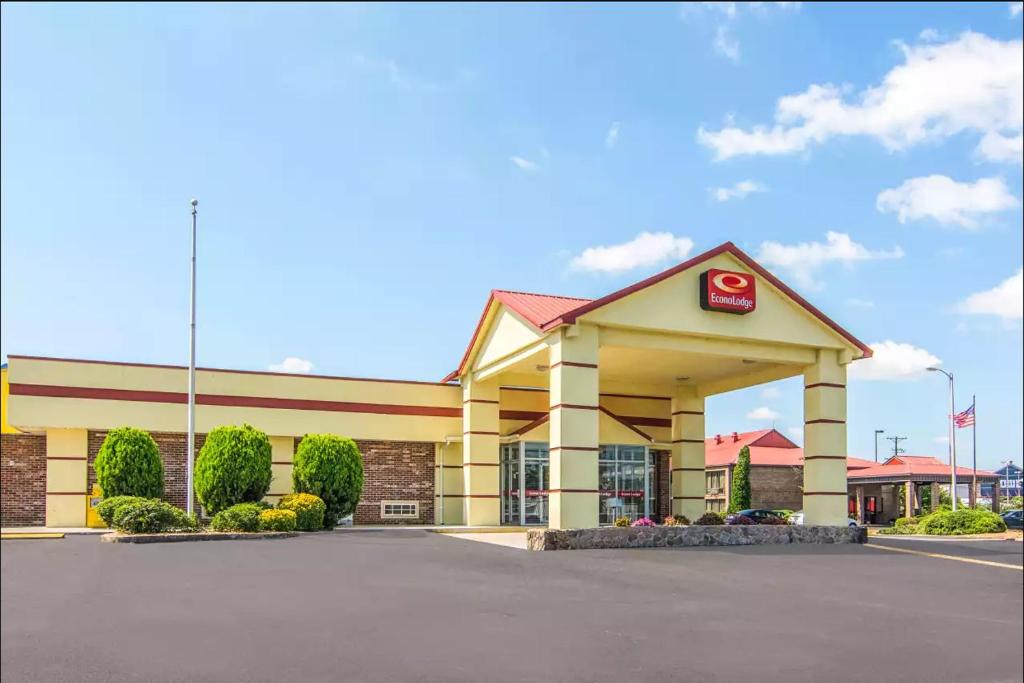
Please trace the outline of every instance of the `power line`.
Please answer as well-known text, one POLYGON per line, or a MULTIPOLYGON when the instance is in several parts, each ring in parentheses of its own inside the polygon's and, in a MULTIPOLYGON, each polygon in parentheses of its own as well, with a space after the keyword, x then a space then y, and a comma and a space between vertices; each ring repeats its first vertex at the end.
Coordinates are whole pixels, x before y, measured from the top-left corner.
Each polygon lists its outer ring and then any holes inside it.
POLYGON ((904 441, 908 439, 908 437, 898 436, 894 436, 890 437, 886 437, 886 439, 893 442, 893 456, 897 456, 901 453, 905 453, 905 449, 899 448, 898 444, 900 441, 904 441))

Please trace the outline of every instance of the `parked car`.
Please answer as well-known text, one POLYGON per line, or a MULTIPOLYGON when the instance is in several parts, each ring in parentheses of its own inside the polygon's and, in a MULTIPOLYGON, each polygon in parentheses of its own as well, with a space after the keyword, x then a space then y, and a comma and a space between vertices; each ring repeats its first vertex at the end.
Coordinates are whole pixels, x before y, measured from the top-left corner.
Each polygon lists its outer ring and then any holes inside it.
POLYGON ((740 516, 744 516, 750 518, 756 523, 761 523, 766 517, 781 518, 781 516, 771 510, 763 509, 748 509, 733 513, 729 513, 725 518, 726 524, 733 524, 735 519, 740 516))
POLYGON ((1007 527, 1011 529, 1020 529, 1024 528, 1024 510, 1013 510, 1000 514, 1007 527))
MULTIPOLYGON (((795 525, 804 525, 804 513, 801 509, 800 511, 794 512, 789 518, 789 523, 795 525)), ((857 522, 853 519, 848 519, 848 527, 856 527, 858 526, 857 522)))

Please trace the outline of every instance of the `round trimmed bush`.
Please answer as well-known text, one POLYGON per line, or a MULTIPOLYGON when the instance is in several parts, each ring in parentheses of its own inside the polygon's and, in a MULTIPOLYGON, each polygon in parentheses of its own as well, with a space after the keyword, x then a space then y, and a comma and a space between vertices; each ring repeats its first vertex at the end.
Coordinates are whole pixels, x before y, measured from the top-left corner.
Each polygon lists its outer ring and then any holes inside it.
POLYGON ((260 514, 260 518, 263 529, 267 531, 274 531, 291 532, 296 530, 297 524, 297 517, 296 513, 290 510, 278 509, 263 509, 260 514))
POLYGON ((929 535, 965 535, 1003 532, 1007 529, 1005 523, 999 515, 986 510, 966 508, 961 508, 955 511, 949 510, 941 510, 926 516, 922 518, 917 526, 917 533, 929 535))
POLYGON ((329 434, 308 434, 303 437, 295 453, 292 475, 294 492, 317 495, 325 503, 324 528, 333 528, 339 519, 354 512, 362 492, 363 482, 363 468, 361 455, 355 442, 351 439, 329 434))
POLYGON ((269 489, 272 476, 271 463, 271 444, 265 433, 249 425, 217 427, 209 433, 196 461, 194 481, 196 494, 208 514, 214 515, 238 503, 256 503, 264 497, 269 489))
POLYGON ((99 504, 96 509, 99 516, 108 527, 113 527, 114 523, 114 519, 118 511, 123 505, 135 503, 147 500, 146 498, 134 496, 116 496, 109 498, 104 498, 99 504))
POLYGON ((728 523, 730 525, 752 525, 756 524, 755 520, 750 517, 743 515, 737 515, 731 519, 728 523))
POLYGON ((322 529, 324 525, 323 519, 326 507, 323 501, 317 496, 306 493, 297 493, 283 496, 279 504, 279 509, 293 511, 296 515, 296 529, 304 531, 314 531, 322 529))
POLYGON ((210 528, 215 531, 230 532, 258 532, 262 529, 261 514, 266 510, 257 503, 238 503, 219 512, 211 519, 210 528))
POLYGON ((127 501, 119 506, 112 520, 114 528, 124 533, 140 534, 145 533, 159 533, 173 531, 195 531, 198 527, 195 517, 190 517, 182 510, 164 501, 156 499, 138 499, 133 501, 127 501))
POLYGON ((148 432, 130 427, 122 427, 109 432, 99 450, 94 465, 98 483, 105 497, 135 496, 145 498, 160 498, 164 492, 164 474, 158 446, 148 432))
POLYGON ((707 511, 698 518, 694 523, 694 525, 720 525, 724 524, 724 519, 722 515, 713 511, 707 511))

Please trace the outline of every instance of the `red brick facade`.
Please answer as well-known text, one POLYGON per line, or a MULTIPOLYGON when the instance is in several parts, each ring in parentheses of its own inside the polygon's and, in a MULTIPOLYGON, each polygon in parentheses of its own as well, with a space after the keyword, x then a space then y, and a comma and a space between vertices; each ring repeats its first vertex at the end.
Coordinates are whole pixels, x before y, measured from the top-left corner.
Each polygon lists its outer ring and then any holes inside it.
POLYGON ((671 451, 650 450, 650 454, 655 463, 655 481, 653 487, 656 495, 657 509, 652 511, 652 515, 656 517, 656 521, 660 521, 671 514, 671 451))
MULTIPOLYGON (((187 434, 181 433, 150 432, 157 444, 164 469, 164 480, 165 486, 164 499, 182 509, 186 508, 187 460, 187 434)), ((94 466, 95 458, 107 434, 107 431, 88 431, 88 491, 96 481, 94 466)), ((196 457, 205 441, 205 434, 196 434, 195 441, 196 457)), ((194 500, 195 509, 199 510, 198 501, 194 500)))
POLYGON ((354 524, 434 524, 434 473, 435 455, 433 443, 417 442, 370 441, 356 440, 364 462, 364 489, 354 517, 354 524), (418 501, 418 519, 386 520, 381 518, 381 504, 383 500, 418 501))
POLYGON ((45 525, 46 447, 46 436, 41 434, 1 434, 0 439, 0 525, 7 527, 26 526, 41 526, 45 525))

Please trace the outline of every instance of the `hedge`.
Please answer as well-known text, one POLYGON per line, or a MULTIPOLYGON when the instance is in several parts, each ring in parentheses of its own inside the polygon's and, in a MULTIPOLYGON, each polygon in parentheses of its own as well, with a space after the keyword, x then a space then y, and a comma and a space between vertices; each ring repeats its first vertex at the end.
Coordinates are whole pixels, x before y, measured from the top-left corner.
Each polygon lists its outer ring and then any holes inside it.
POLYGON ((1006 524, 998 514, 986 510, 966 508, 961 508, 955 511, 940 510, 921 519, 917 527, 918 533, 930 535, 964 535, 1002 532, 1006 530, 1006 524))
POLYGON ((113 527, 121 532, 137 534, 144 533, 158 533, 172 531, 195 531, 199 528, 195 517, 190 517, 182 510, 164 501, 155 499, 141 499, 122 503, 117 509, 113 517, 113 527))
POLYGON ((323 501, 317 496, 306 493, 297 493, 284 496, 278 505, 279 509, 292 511, 296 514, 297 520, 296 528, 303 531, 315 531, 324 528, 323 519, 326 507, 323 501))
POLYGON ((238 503, 219 512, 211 520, 210 528, 215 531, 230 532, 258 532, 262 529, 261 516, 265 509, 256 503, 238 503))
POLYGON ((363 471, 362 458, 355 441, 331 434, 308 434, 303 437, 295 453, 292 474, 294 491, 298 493, 309 493, 317 496, 325 503, 324 528, 333 528, 340 518, 353 513, 360 498, 363 486, 363 471))
POLYGON ((266 509, 261 511, 260 515, 260 519, 262 527, 265 531, 276 531, 291 532, 296 530, 297 524, 297 517, 296 513, 290 510, 276 509, 266 509))
POLYGON ((147 498, 135 496, 116 496, 108 498, 104 498, 98 505, 96 509, 97 513, 108 527, 113 527, 116 515, 120 508, 124 505, 132 504, 148 500, 147 498))
POLYGON ((196 494, 208 514, 215 514, 239 503, 254 503, 260 501, 269 489, 272 476, 271 461, 271 445, 267 434, 248 425, 217 427, 209 433, 196 461, 194 481, 196 494))
POLYGON ((148 432, 130 426, 111 430, 105 438, 95 459, 94 466, 99 485, 105 497, 135 496, 146 498, 160 498, 164 492, 164 473, 158 446, 148 432))
POLYGON ((724 524, 724 519, 722 515, 713 511, 708 511, 703 514, 692 524, 697 525, 720 525, 724 524))

